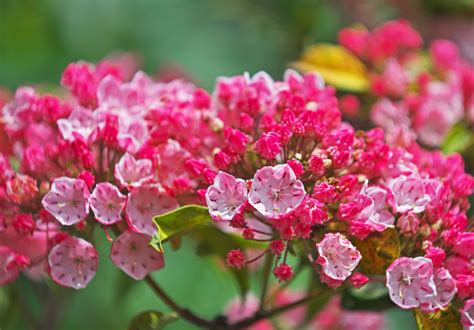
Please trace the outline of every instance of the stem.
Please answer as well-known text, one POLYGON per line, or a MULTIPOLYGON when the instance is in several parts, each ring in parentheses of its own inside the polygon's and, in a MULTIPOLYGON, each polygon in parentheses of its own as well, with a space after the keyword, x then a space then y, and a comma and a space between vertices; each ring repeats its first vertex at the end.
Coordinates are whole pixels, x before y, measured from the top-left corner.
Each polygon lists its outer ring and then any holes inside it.
POLYGON ((253 316, 231 325, 228 329, 240 329, 245 328, 255 323, 262 319, 269 318, 277 314, 285 312, 308 302, 320 296, 325 293, 330 291, 318 291, 311 294, 307 296, 292 303, 283 306, 277 307, 267 311, 259 311, 253 316))
POLYGON ((209 321, 198 316, 189 310, 183 308, 176 303, 174 301, 168 294, 164 292, 161 288, 149 274, 145 278, 145 282, 149 285, 160 299, 170 308, 177 313, 184 319, 190 322, 195 325, 207 328, 211 328, 213 326, 213 322, 209 321))
POLYGON ((259 309, 262 310, 264 309, 265 302, 269 279, 270 273, 272 267, 273 255, 270 253, 268 253, 265 258, 265 261, 263 271, 262 284, 262 288, 260 300, 260 305, 259 309))

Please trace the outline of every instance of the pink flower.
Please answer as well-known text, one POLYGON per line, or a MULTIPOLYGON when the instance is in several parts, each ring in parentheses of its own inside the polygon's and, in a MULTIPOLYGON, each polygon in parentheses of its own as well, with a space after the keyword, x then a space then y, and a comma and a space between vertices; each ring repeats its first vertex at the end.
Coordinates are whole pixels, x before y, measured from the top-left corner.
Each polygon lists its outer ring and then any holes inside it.
POLYGON ((422 303, 420 307, 422 311, 430 313, 446 307, 452 300, 457 291, 455 282, 453 278, 449 272, 446 268, 439 268, 435 270, 435 271, 433 276, 436 288, 436 294, 430 299, 426 302, 422 303))
POLYGON ((299 161, 295 159, 292 159, 287 161, 288 166, 290 166, 298 179, 304 172, 304 167, 299 161))
POLYGON ((468 257, 474 257, 474 232, 462 232, 458 237, 457 243, 456 244, 452 250, 463 256, 468 257))
POLYGON ((470 328, 474 326, 474 298, 466 301, 463 308, 460 312, 461 312, 461 323, 465 326, 464 329, 472 329, 470 328))
POLYGON ((341 110, 342 113, 346 115, 351 117, 356 116, 359 112, 361 105, 359 100, 357 96, 349 94, 342 97, 339 102, 341 110))
POLYGON ((393 131, 396 127, 405 126, 409 126, 411 122, 408 116, 408 110, 405 105, 397 103, 391 101, 387 98, 381 98, 372 106, 370 114, 370 118, 376 125, 380 126, 389 131, 393 131))
POLYGON ((412 235, 417 233, 420 222, 418 217, 416 214, 412 213, 408 213, 404 214, 399 218, 397 222, 397 226, 400 230, 401 233, 407 235, 412 235))
POLYGON ((293 267, 285 263, 282 263, 276 267, 273 271, 274 277, 278 278, 279 282, 285 282, 289 280, 293 277, 293 267))
POLYGON ((376 186, 369 187, 367 183, 363 187, 357 200, 360 208, 362 208, 358 214, 354 218, 355 221, 363 222, 374 230, 381 232, 387 228, 392 227, 395 219, 393 215, 387 210, 387 192, 386 190, 376 186))
POLYGON ((318 156, 314 155, 312 155, 309 160, 309 168, 312 173, 318 177, 323 175, 325 172, 324 162, 322 158, 318 156))
POLYGON ((12 222, 13 227, 18 234, 23 235, 28 235, 32 233, 34 231, 35 227, 35 222, 32 217, 31 214, 18 214, 13 217, 12 222))
POLYGON ((59 119, 57 123, 60 131, 64 140, 68 141, 72 141, 78 138, 82 138, 86 142, 96 127, 92 111, 81 107, 77 107, 70 115, 67 119, 59 119))
POLYGON ((96 185, 96 186, 90 197, 91 208, 94 213, 96 220, 105 225, 113 224, 120 221, 122 211, 125 205, 126 197, 119 191, 117 187, 107 182, 103 182, 96 185))
POLYGON ((233 176, 224 172, 220 171, 214 179, 214 184, 208 187, 206 194, 206 202, 209 209, 209 212, 212 217, 217 220, 232 220, 240 211, 245 204, 247 197, 247 190, 245 181, 241 179, 237 179, 233 176))
POLYGON ((306 194, 303 183, 297 179, 291 167, 286 164, 282 164, 273 167, 269 166, 265 166, 256 172, 252 181, 252 186, 249 195, 249 202, 255 209, 265 216, 272 218, 277 218, 288 214, 296 209, 302 202, 306 194))
POLYGON ((402 66, 397 60, 392 58, 386 64, 383 74, 378 78, 383 85, 383 93, 391 96, 398 97, 403 96, 407 88, 409 83, 407 74, 402 66))
POLYGON ((313 198, 307 196, 297 209, 295 213, 298 218, 300 223, 309 225, 311 226, 316 224, 320 225, 324 223, 328 220, 328 211, 326 205, 313 198))
POLYGON ((254 147, 256 152, 260 154, 264 158, 267 160, 271 160, 275 158, 280 152, 282 147, 281 144, 281 138, 279 134, 272 132, 263 133, 259 139, 256 142, 254 147))
POLYGON ((155 186, 144 186, 135 188, 129 193, 125 211, 128 224, 134 231, 151 236, 155 234, 157 230, 152 220, 156 216, 174 210, 179 206, 177 201, 159 187, 155 186))
POLYGON ((77 289, 85 288, 95 275, 98 264, 98 253, 92 244, 80 238, 74 237, 69 237, 53 247, 48 256, 48 262, 50 269, 51 278, 60 285, 77 289))
POLYGON ((164 263, 163 254, 158 252, 149 246, 150 237, 129 230, 124 232, 114 240, 111 249, 110 256, 114 264, 128 275, 136 280, 142 280, 148 273, 164 268, 164 263))
POLYGON ((239 249, 236 249, 229 251, 226 258, 228 266, 232 268, 235 268, 239 269, 245 266, 246 262, 246 257, 244 253, 239 249))
POLYGON ((410 212, 415 213, 422 213, 431 200, 425 189, 425 186, 422 180, 413 176, 408 177, 404 175, 400 175, 400 176, 390 181, 388 185, 391 190, 394 197, 393 206, 395 212, 402 213, 410 212))
POLYGON ((114 173, 115 177, 120 183, 124 187, 138 187, 142 185, 153 178, 152 169, 152 163, 149 159, 144 159, 136 160, 131 154, 125 153, 122 157, 119 162, 115 165, 115 169, 114 173))
POLYGON ((436 65, 440 68, 445 70, 454 68, 460 64, 460 58, 459 49, 456 44, 448 40, 442 39, 438 39, 432 41, 430 45, 430 52, 436 65))
POLYGON ((231 151, 237 154, 241 154, 245 153, 248 140, 248 136, 236 129, 233 129, 227 126, 224 130, 224 134, 225 140, 227 144, 231 151))
POLYGON ((67 177, 61 177, 54 180, 54 181, 49 192, 43 197, 42 202, 43 207, 50 213, 62 224, 67 226, 75 224, 85 219, 89 212, 89 199, 90 193, 85 182, 79 179, 74 179, 67 177))
POLYGON ((319 255, 317 263, 321 265, 323 274, 336 281, 343 281, 350 276, 352 272, 358 264, 362 257, 360 253, 352 244, 352 243, 339 233, 326 233, 322 241, 317 244, 317 248, 319 255))
POLYGON ((457 81, 454 78, 452 81, 444 82, 431 82, 428 86, 425 95, 423 95, 419 105, 416 110, 413 126, 418 135, 421 142, 428 146, 435 147, 441 145, 450 128, 456 123, 464 117, 464 110, 462 102, 462 93, 457 81))
POLYGON ((0 286, 5 285, 15 280, 19 275, 20 270, 25 267, 25 263, 20 262, 24 257, 16 252, 10 248, 6 246, 0 246, 0 286))
POLYGON ((433 278, 433 268, 431 260, 423 257, 410 258, 406 257, 402 257, 397 259, 387 268, 386 273, 387 278, 386 285, 389 291, 391 300, 400 307, 404 309, 416 308, 422 304, 428 302, 436 296, 436 285, 433 278))
POLYGON ((426 251, 425 257, 431 260, 435 268, 440 267, 442 266, 446 256, 446 254, 444 250, 438 247, 430 246, 426 251))

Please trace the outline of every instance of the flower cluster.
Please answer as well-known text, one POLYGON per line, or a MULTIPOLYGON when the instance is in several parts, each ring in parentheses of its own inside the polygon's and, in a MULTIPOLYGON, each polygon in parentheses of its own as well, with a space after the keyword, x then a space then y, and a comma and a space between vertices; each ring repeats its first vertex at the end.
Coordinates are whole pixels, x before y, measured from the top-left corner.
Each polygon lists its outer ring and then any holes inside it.
POLYGON ((136 73, 130 81, 122 81, 123 74, 118 68, 105 60, 96 66, 83 62, 70 64, 64 71, 61 82, 71 95, 63 99, 50 95, 40 95, 31 87, 21 87, 16 91, 14 99, 3 107, 4 128, 13 151, 12 157, 19 160, 18 171, 12 168, 7 155, 0 155, 0 238, 1 252, 0 283, 5 284, 15 279, 22 270, 35 277, 47 274, 60 285, 77 288, 84 288, 96 273, 98 262, 97 252, 92 242, 94 228, 103 227, 105 237, 110 237, 109 232, 115 233, 110 256, 116 266, 135 279, 142 279, 150 272, 163 267, 163 255, 148 247, 151 236, 157 232, 151 218, 197 199, 195 190, 202 184, 185 170, 186 161, 195 158, 208 158, 219 138, 213 132, 212 115, 209 110, 210 96, 190 83, 175 81, 167 84, 155 82, 142 72, 136 73))
POLYGON ((458 47, 448 40, 434 40, 429 46, 428 55, 422 51, 423 42, 420 35, 407 21, 400 20, 385 23, 371 31, 359 27, 342 29, 339 34, 339 43, 363 62, 367 68, 371 87, 369 92, 376 98, 371 108, 370 118, 374 124, 384 128, 388 139, 394 144, 408 146, 416 139, 428 147, 437 147, 441 145, 452 127, 461 122, 472 126, 474 122, 474 67, 461 57, 458 47))
MULTIPOLYGON (((205 192, 205 200, 211 216, 219 223, 226 222, 235 229, 239 229, 245 239, 269 242, 264 254, 277 255, 272 274, 280 281, 289 281, 295 272, 287 260, 288 250, 303 249, 303 258, 311 264, 320 281, 334 288, 342 286, 362 287, 374 277, 366 267, 361 267, 365 258, 356 246, 384 231, 394 232, 401 245, 400 254, 386 270, 386 284, 393 302, 402 308, 419 308, 426 313, 446 308, 455 299, 465 300, 473 297, 472 244, 471 220, 467 219, 468 199, 474 189, 474 178, 464 172, 462 157, 457 155, 445 156, 413 146, 409 149, 387 143, 380 127, 366 132, 356 131, 348 123, 342 122, 333 88, 326 86, 317 74, 300 75, 291 70, 286 72, 284 81, 274 81, 261 73, 253 77, 241 76, 219 80, 213 100, 217 105, 217 116, 222 119, 224 144, 214 152, 214 165, 220 170, 205 192), (234 108, 239 103, 240 113, 234 108)), ((244 251, 234 249, 228 253, 228 266, 240 268, 256 260, 247 258, 244 251)))

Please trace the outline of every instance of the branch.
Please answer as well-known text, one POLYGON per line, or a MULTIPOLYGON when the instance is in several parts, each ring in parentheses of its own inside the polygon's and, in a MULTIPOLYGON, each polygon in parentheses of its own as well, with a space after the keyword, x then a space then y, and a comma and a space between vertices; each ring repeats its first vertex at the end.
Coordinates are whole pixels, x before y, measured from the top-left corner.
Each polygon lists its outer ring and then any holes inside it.
POLYGON ((234 324, 229 326, 228 329, 240 329, 245 328, 263 319, 269 318, 273 316, 287 311, 307 303, 316 298, 328 293, 329 291, 325 290, 321 290, 313 293, 307 296, 292 303, 274 308, 270 310, 266 311, 258 311, 257 313, 250 317, 234 324))
POLYGON ((168 294, 164 292, 161 288, 150 275, 145 277, 145 281, 153 290, 160 299, 170 308, 177 313, 184 319, 195 325, 200 326, 206 328, 212 328, 213 322, 207 320, 200 317, 196 315, 191 311, 183 308, 176 303, 174 301, 168 294))

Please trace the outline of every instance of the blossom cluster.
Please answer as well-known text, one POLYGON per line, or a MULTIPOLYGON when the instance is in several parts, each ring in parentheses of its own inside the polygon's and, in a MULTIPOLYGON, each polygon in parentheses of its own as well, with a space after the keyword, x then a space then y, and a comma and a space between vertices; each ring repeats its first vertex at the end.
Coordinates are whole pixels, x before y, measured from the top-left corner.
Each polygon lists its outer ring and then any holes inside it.
POLYGON ((209 108, 210 96, 204 91, 187 82, 177 81, 165 84, 156 82, 142 72, 136 73, 130 81, 124 81, 119 67, 104 61, 95 66, 84 62, 70 64, 64 72, 60 83, 71 93, 64 99, 49 94, 39 95, 32 87, 22 87, 17 90, 13 99, 3 107, 2 117, 13 155, 0 155, 0 238, 1 252, 0 283, 5 284, 15 279, 21 270, 36 278, 47 274, 56 282, 67 287, 84 288, 97 272, 98 256, 93 243, 95 227, 104 228, 104 238, 110 238, 110 231, 116 236, 111 247, 110 258, 116 266, 135 279, 142 279, 150 272, 164 267, 163 255, 148 247, 149 239, 157 232, 151 217, 176 209, 180 204, 193 203, 199 183, 185 171, 185 161, 194 157, 208 157, 219 137, 213 135, 212 122, 209 108), (19 160, 18 171, 12 168, 9 158, 19 160))
MULTIPOLYGON (((454 125, 461 123, 472 127, 474 123, 474 67, 461 57, 458 47, 451 41, 442 39, 431 41, 427 54, 423 49, 423 40, 417 31, 406 21, 400 20, 385 23, 371 31, 361 27, 342 29, 339 33, 339 43, 362 61, 367 69, 370 82, 370 93, 375 99, 371 104, 370 117, 375 125, 383 127, 391 144, 397 144, 407 147, 416 140, 429 147, 440 147, 454 125)), ((346 103, 351 104, 357 101, 351 98, 352 102, 346 103)))
MULTIPOLYGON (((109 258, 122 271, 137 280, 164 267, 164 256, 149 246, 150 238, 158 233, 151 218, 186 205, 200 203, 206 206, 217 227, 263 246, 263 253, 252 259, 242 248, 228 251, 227 262, 230 267, 243 268, 265 256, 275 259, 270 271, 279 282, 291 281, 296 271, 287 255, 293 254, 314 271, 314 281, 330 289, 354 287, 359 288, 379 279, 365 264, 371 257, 364 254, 363 244, 386 232, 394 234, 400 249, 386 269, 384 280, 391 300, 402 309, 417 308, 427 313, 443 310, 453 303, 460 307, 463 322, 469 325, 473 318, 474 258, 472 220, 468 218, 469 196, 474 192, 474 178, 465 172, 462 156, 424 150, 413 141, 409 148, 392 140, 381 127, 361 132, 343 120, 334 88, 326 85, 320 75, 313 73, 302 75, 292 70, 286 71, 282 81, 275 81, 264 72, 219 78, 211 94, 185 81, 156 82, 140 71, 127 81, 119 67, 105 61, 95 65, 79 62, 68 65, 60 82, 69 92, 65 98, 39 94, 31 87, 20 87, 13 100, 3 106, 2 119, 11 145, 12 155, 0 155, 0 285, 15 281, 21 271, 34 278, 47 275, 60 285, 77 289, 86 287, 98 270, 98 254, 94 244, 99 229, 103 238, 112 241, 109 258)), ((394 38, 367 35, 368 44, 360 49, 361 54, 371 54, 370 61, 377 61, 404 49, 418 47, 419 41, 403 23, 396 32, 398 46, 387 46, 394 38), (380 55, 368 46, 373 44, 386 47, 380 55)), ((427 93, 425 100, 434 102, 438 98, 427 93)))
MULTIPOLYGON (((371 280, 371 274, 360 267, 364 258, 355 243, 369 239, 376 233, 394 229, 402 247, 401 253, 386 270, 386 284, 393 302, 402 308, 419 308, 426 312, 434 312, 447 307, 454 299, 467 300, 473 297, 473 235, 470 231, 472 220, 467 218, 468 198, 474 190, 474 178, 464 172, 463 161, 459 155, 446 156, 417 147, 409 150, 386 142, 382 129, 378 128, 365 132, 356 130, 347 123, 342 122, 334 89, 326 86, 317 74, 300 75, 288 70, 282 82, 274 81, 261 73, 253 77, 240 76, 218 80, 214 101, 222 107, 217 114, 224 124, 225 144, 214 153, 214 164, 219 170, 212 185, 207 188, 204 196, 211 216, 219 223, 226 222, 232 227, 240 230, 246 240, 269 241, 264 254, 273 254, 278 257, 272 272, 281 282, 290 280, 294 272, 286 257, 290 247, 302 242, 307 259, 312 265, 320 281, 334 288, 345 285, 361 287, 371 280), (235 104, 239 104, 240 114, 235 111, 235 104)), ((247 258, 243 250, 231 250, 227 259, 229 266, 240 268, 256 260, 247 258)))

